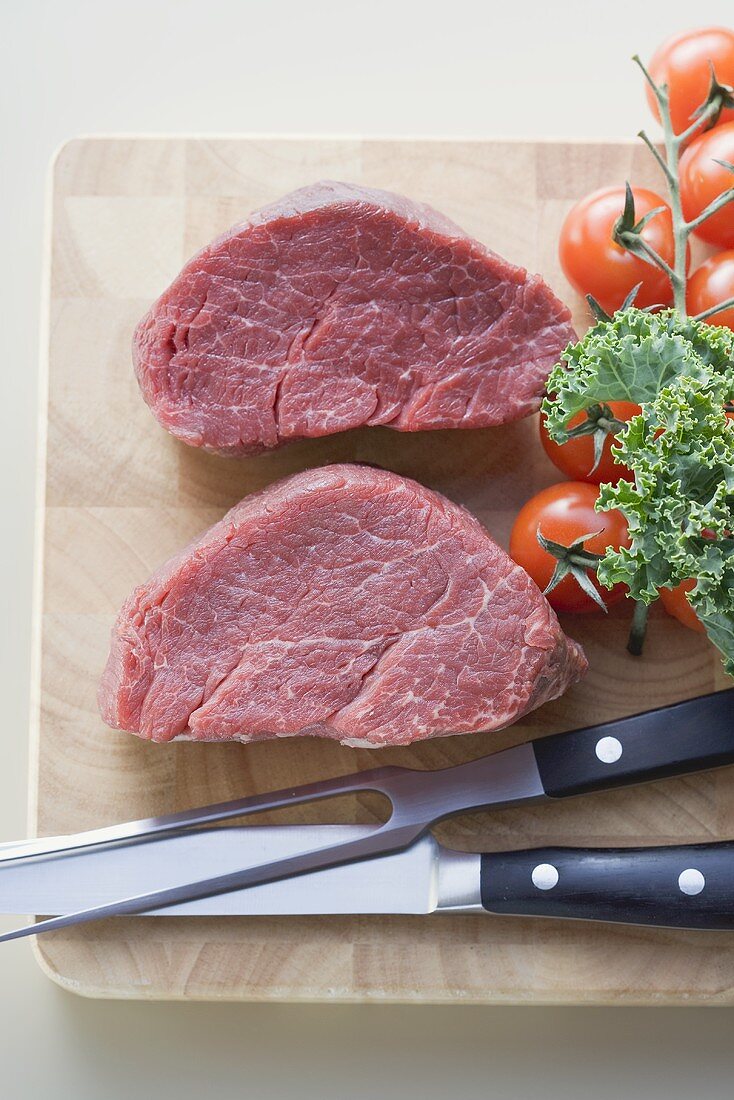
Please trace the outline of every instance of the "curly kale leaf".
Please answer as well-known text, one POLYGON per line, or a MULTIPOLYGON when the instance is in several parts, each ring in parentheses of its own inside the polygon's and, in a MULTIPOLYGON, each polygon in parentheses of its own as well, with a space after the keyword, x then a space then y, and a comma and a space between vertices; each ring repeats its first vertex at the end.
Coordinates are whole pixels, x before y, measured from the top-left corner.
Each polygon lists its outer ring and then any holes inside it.
POLYGON ((631 597, 646 604, 656 600, 660 587, 670 588, 689 578, 697 582, 687 597, 723 657, 726 670, 734 675, 734 421, 725 412, 734 395, 734 331, 685 318, 672 309, 652 315, 631 307, 594 326, 578 344, 569 346, 548 380, 548 396, 543 406, 550 435, 560 443, 568 438, 568 421, 580 412, 606 402, 621 400, 637 403, 642 409, 618 435, 613 456, 633 471, 635 480, 600 486, 598 509, 620 508, 628 523, 631 546, 617 550, 609 549, 597 568, 600 582, 608 587, 621 581, 629 586, 631 597))
POLYGON ((568 422, 579 412, 613 401, 628 401, 642 405, 655 400, 662 390, 681 377, 704 380, 715 374, 725 374, 730 371, 734 357, 734 332, 683 317, 673 309, 654 314, 631 308, 615 315, 611 320, 598 322, 577 344, 569 345, 563 353, 562 360, 551 372, 547 385, 548 396, 542 406, 550 436, 561 444, 568 439, 568 422))
POLYGON ((724 408, 734 389, 734 364, 725 373, 715 373, 708 368, 697 378, 683 376, 664 388, 620 434, 614 456, 634 470, 635 481, 601 486, 598 509, 620 508, 627 520, 631 541, 630 548, 608 550, 598 568, 599 581, 607 587, 622 581, 629 586, 632 597, 647 604, 656 600, 661 587, 674 587, 690 577, 698 581, 688 597, 713 643, 721 650, 727 670, 734 675, 734 464, 734 422, 727 417, 724 408))

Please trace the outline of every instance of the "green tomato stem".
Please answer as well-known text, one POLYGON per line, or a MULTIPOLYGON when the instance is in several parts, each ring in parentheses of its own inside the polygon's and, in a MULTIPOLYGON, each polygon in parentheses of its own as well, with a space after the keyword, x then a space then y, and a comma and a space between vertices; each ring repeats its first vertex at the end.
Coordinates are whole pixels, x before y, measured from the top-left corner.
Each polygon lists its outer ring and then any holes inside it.
POLYGON ((720 112, 720 106, 710 103, 707 108, 703 111, 687 129, 676 136, 676 140, 680 147, 684 145, 703 128, 705 127, 707 122, 720 112))
POLYGON ((645 253, 650 259, 652 263, 659 267, 669 278, 673 284, 676 277, 676 273, 664 259, 657 252, 654 248, 647 243, 641 236, 639 239, 639 245, 645 253))
POLYGON ((667 89, 663 88, 659 99, 661 119, 663 126, 667 165, 670 172, 666 175, 670 197, 674 239, 674 269, 671 278, 675 307, 684 317, 686 314, 686 261, 689 231, 682 210, 679 177, 679 156, 681 143, 674 133, 671 117, 667 89))
POLYGON ((715 214, 719 210, 730 203, 734 200, 734 188, 730 188, 718 196, 694 219, 687 223, 687 227, 688 231, 693 231, 704 222, 715 214))
POLYGON ((705 320, 709 317, 734 306, 734 296, 733 296, 695 315, 694 320, 699 321, 705 320))
POLYGON ((682 316, 686 317, 686 289, 687 277, 686 264, 689 236, 693 229, 725 202, 714 201, 709 209, 691 223, 686 222, 682 209, 679 174, 679 160, 681 150, 689 139, 699 132, 721 108, 711 102, 686 130, 679 134, 674 132, 671 116, 667 85, 658 86, 639 57, 635 55, 633 59, 642 72, 657 100, 664 137, 665 159, 661 155, 644 131, 639 134, 663 170, 669 189, 674 239, 674 264, 672 270, 667 264, 657 263, 669 276, 672 287, 675 307, 682 316))
POLYGON ((628 639, 627 648, 628 652, 634 656, 641 656, 643 651, 648 619, 649 607, 640 601, 636 601, 632 622, 628 639))
POLYGON ((658 149, 644 130, 639 132, 638 135, 646 145, 657 162, 669 183, 674 182, 674 178, 665 159, 660 153, 658 149))

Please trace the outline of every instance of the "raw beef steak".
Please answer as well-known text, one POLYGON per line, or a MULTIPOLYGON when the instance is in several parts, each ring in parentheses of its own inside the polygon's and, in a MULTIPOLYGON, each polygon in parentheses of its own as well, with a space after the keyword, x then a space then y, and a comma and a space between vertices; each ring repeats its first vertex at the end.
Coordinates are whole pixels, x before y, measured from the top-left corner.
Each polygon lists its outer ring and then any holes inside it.
POLYGON ((141 322, 134 336, 134 364, 143 395, 160 423, 185 443, 228 454, 254 454, 298 438, 324 436, 359 426, 384 424, 401 431, 482 427, 518 419, 537 409, 549 371, 574 335, 568 311, 541 280, 483 247, 437 211, 394 194, 340 183, 321 183, 299 190, 254 214, 206 247, 190 261, 141 322))
POLYGON ((524 570, 512 561, 468 512, 413 481, 377 468, 338 464, 294 475, 246 499, 132 594, 118 616, 98 699, 105 722, 152 740, 248 741, 308 733, 354 745, 375 746, 405 744, 432 736, 501 728, 563 691, 583 673, 587 663, 579 646, 565 637, 550 606, 524 570))

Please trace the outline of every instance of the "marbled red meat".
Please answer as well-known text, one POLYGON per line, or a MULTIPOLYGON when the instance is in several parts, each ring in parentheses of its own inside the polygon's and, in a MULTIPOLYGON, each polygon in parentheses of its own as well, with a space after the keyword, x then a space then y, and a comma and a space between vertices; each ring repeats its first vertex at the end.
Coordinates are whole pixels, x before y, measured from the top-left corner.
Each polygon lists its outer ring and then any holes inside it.
POLYGON ((404 744, 435 736, 501 728, 561 693, 583 673, 587 664, 580 646, 566 638, 548 602, 522 568, 515 564, 467 511, 409 479, 371 467, 338 464, 292 476, 248 498, 132 594, 117 619, 98 701, 106 723, 161 743, 175 739, 248 741, 310 733, 355 745, 378 746, 404 744))
POLYGON ((301 189, 256 213, 204 248, 186 266, 139 324, 134 339, 134 364, 143 395, 161 425, 190 445, 229 454, 254 454, 299 438, 324 436, 362 425, 387 425, 400 431, 483 427, 518 419, 537 409, 549 371, 574 335, 568 311, 538 275, 530 275, 473 240, 452 222, 429 207, 386 192, 338 183, 322 183, 301 189))

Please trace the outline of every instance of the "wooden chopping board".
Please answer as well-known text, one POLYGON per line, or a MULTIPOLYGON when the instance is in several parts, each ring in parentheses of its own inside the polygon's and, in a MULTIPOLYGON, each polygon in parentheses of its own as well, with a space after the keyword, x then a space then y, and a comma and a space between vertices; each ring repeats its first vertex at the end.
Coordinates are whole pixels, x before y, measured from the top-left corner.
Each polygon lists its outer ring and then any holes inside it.
MULTIPOLYGON (((48 326, 44 335, 41 434, 45 453, 38 484, 39 529, 31 791, 32 825, 40 834, 59 833, 174 810, 386 763, 438 768, 532 737, 590 724, 724 687, 726 679, 708 642, 654 610, 645 659, 636 661, 624 652, 630 610, 565 620, 565 629, 585 646, 592 668, 583 683, 504 733, 442 739, 410 749, 356 750, 313 739, 249 745, 154 746, 106 728, 96 712, 95 693, 114 616, 130 589, 245 494, 295 470, 335 461, 369 461, 411 476, 468 506, 505 546, 514 513, 534 491, 561 478, 539 448, 535 418, 497 429, 403 435, 380 427, 296 445, 252 460, 219 459, 179 445, 157 426, 138 393, 130 362, 130 337, 136 321, 194 251, 249 211, 296 187, 327 177, 392 189, 431 203, 510 260, 542 273, 586 326, 586 312, 559 272, 555 247, 562 218, 574 199, 594 187, 627 179, 658 187, 652 158, 638 145, 413 140, 83 138, 63 146, 52 167, 48 268, 48 326)), ((61 985, 89 996, 234 1000, 597 1003, 732 1003, 734 999, 734 936, 439 913, 432 917, 123 919, 47 935, 35 947, 40 964, 61 985)), ((734 769, 551 805, 468 815, 441 826, 442 842, 473 850, 552 843, 618 845, 734 838, 734 769)), ((297 809, 268 821, 376 821, 376 806, 366 798, 297 809)))

